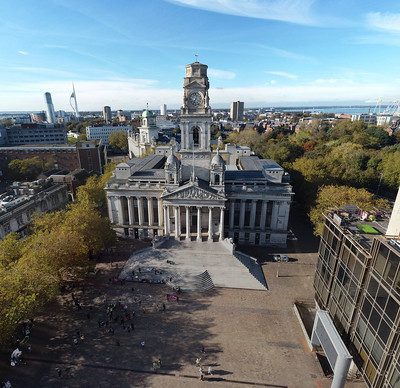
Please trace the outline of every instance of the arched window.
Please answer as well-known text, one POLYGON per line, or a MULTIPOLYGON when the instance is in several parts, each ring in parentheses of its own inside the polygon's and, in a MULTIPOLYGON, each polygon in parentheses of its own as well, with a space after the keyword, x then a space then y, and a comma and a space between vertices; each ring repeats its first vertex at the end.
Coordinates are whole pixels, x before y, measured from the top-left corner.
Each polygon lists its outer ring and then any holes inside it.
POLYGON ((199 146, 200 136, 200 131, 199 127, 194 127, 192 128, 193 140, 193 146, 197 147, 199 146))
POLYGON ((221 175, 217 174, 214 176, 215 178, 214 177, 215 181, 215 185, 219 185, 220 183, 220 176, 221 175))

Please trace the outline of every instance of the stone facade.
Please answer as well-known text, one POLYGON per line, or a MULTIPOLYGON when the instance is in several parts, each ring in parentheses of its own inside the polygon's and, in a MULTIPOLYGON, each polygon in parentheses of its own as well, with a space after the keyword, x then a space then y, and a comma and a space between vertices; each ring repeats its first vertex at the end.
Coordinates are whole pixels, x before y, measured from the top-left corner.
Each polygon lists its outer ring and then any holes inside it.
POLYGON ((187 66, 184 84, 184 99, 181 111, 181 143, 179 152, 171 148, 169 152, 157 152, 153 155, 119 164, 105 189, 107 196, 109 216, 115 228, 120 234, 134 238, 151 237, 157 235, 172 236, 177 239, 184 239, 202 241, 217 241, 228 237, 239 243, 257 245, 286 245, 290 205, 293 194, 287 173, 274 161, 261 159, 250 155, 250 151, 234 145, 226 145, 224 150, 215 152, 210 151, 210 138, 211 110, 209 106, 207 66, 196 62, 187 66))
POLYGON ((22 235, 26 234, 25 229, 30 224, 33 214, 46 212, 55 210, 65 206, 68 203, 67 186, 64 184, 55 183, 50 179, 38 181, 23 183, 16 182, 10 187, 10 191, 1 195, 0 200, 0 239, 2 239, 8 234, 12 232, 17 232, 22 235))

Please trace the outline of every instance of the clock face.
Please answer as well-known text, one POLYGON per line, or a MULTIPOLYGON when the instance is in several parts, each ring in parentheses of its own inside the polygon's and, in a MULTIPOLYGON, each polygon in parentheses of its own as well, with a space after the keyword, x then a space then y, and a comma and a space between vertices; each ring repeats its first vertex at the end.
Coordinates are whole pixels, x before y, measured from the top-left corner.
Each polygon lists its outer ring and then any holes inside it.
POLYGON ((198 92, 194 92, 189 95, 189 101, 190 105, 195 106, 193 107, 198 107, 200 105, 202 101, 202 97, 200 93, 198 92))

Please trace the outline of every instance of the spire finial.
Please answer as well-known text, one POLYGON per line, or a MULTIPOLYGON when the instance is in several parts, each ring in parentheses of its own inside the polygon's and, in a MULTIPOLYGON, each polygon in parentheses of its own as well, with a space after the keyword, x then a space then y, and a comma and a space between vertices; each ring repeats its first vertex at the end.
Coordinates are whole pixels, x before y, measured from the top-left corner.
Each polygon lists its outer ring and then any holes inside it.
POLYGON ((198 54, 194 54, 196 59, 195 63, 196 62, 198 62, 198 57, 199 55, 198 54))
POLYGON ((146 106, 147 111, 149 107, 149 103, 147 101, 146 106))

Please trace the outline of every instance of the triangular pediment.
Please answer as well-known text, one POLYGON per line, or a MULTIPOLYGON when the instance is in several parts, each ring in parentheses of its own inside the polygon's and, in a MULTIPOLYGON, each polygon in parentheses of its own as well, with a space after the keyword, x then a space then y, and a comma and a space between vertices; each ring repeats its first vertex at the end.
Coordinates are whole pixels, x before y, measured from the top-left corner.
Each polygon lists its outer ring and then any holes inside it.
POLYGON ((178 188, 172 192, 166 192, 161 198, 170 200, 175 199, 182 199, 205 200, 225 200, 224 196, 219 194, 211 189, 202 188, 194 184, 189 185, 178 188))

